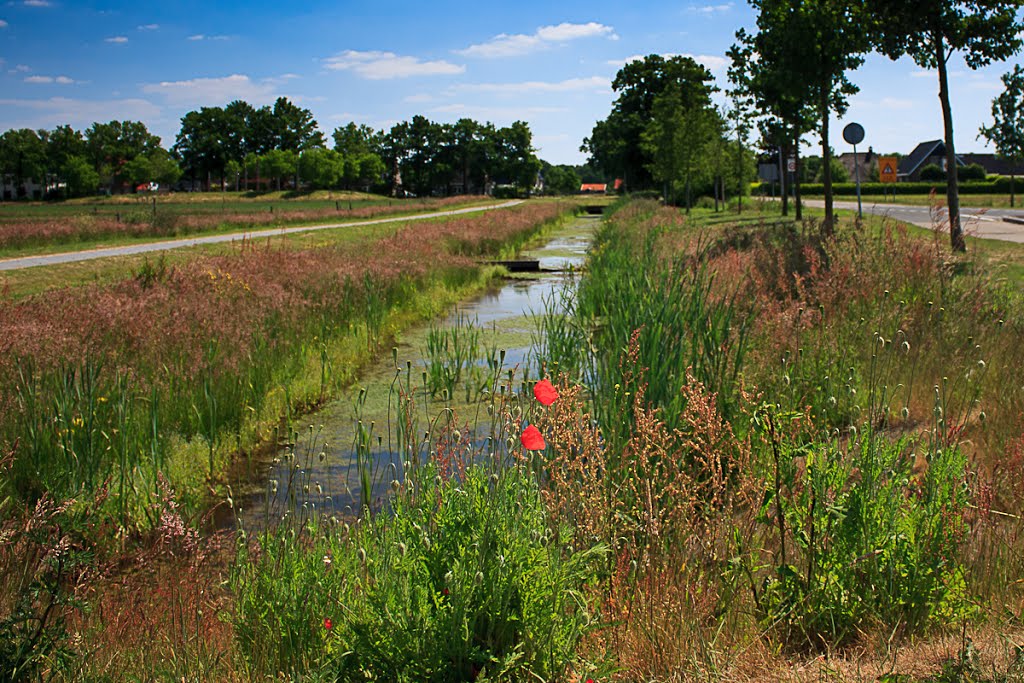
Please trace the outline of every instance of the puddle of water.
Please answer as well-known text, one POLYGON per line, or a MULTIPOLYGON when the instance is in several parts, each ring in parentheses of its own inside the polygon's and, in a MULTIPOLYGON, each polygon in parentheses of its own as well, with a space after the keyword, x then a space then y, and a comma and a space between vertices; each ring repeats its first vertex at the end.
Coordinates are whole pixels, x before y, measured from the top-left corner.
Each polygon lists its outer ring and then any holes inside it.
MULTIPOLYGON (((254 495, 240 517, 244 525, 251 528, 279 517, 282 511, 304 505, 348 515, 359 509, 361 490, 359 460, 363 458, 370 473, 370 494, 374 501, 384 497, 393 480, 403 478, 403 462, 397 451, 393 426, 399 397, 395 378, 413 386, 419 456, 425 458, 447 419, 446 408, 458 415, 459 428, 489 424, 484 403, 476 396, 466 396, 463 383, 447 401, 425 390, 427 340, 430 332, 468 323, 479 332, 480 349, 489 349, 495 356, 490 365, 487 358, 476 358, 468 372, 480 383, 500 384, 512 369, 520 381, 528 370, 531 354, 531 335, 537 327, 532 317, 543 312, 545 300, 557 301, 561 291, 575 283, 574 271, 583 266, 592 235, 599 222, 601 217, 579 217, 549 237, 544 244, 522 251, 521 258, 539 259, 544 272, 532 277, 506 280, 499 288, 458 306, 439 322, 416 327, 404 332, 396 344, 398 368, 391 354, 365 371, 359 382, 335 401, 301 421, 308 426, 294 438, 295 443, 270 465, 262 492, 254 495), (431 442, 424 442, 424 433, 431 424, 431 442), (360 438, 360 418, 364 446, 360 451, 356 445, 360 438)), ((487 444, 478 439, 477 444, 482 451, 487 444)))

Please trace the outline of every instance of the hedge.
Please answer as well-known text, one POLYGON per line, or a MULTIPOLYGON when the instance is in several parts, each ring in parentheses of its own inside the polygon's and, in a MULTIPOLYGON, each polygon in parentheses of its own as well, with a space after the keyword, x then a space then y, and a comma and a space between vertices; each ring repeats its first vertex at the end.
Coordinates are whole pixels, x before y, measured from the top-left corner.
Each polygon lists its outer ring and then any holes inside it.
MULTIPOLYGON (((941 196, 945 194, 946 186, 944 181, 934 181, 930 182, 903 182, 892 184, 873 182, 861 183, 861 195, 882 195, 895 189, 896 195, 926 195, 934 191, 941 196)), ((959 184, 959 194, 964 195, 1010 194, 1010 176, 999 176, 995 180, 963 182, 959 184)), ((835 196, 856 196, 856 183, 833 183, 833 192, 835 196)), ((801 185, 801 195, 823 195, 824 191, 822 183, 805 183, 801 185)), ((770 195, 771 183, 761 183, 755 194, 770 195)), ((1024 179, 1018 179, 1015 183, 1015 188, 1019 191, 1024 191, 1024 179)))

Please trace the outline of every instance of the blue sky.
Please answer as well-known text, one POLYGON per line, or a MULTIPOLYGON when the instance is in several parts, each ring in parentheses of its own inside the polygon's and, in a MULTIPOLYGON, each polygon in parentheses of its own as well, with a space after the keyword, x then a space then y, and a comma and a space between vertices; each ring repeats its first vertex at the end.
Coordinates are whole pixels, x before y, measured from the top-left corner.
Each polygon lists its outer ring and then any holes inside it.
MULTIPOLYGON (((554 163, 581 163, 585 156, 577 150, 597 119, 606 117, 614 98, 609 83, 627 58, 653 53, 691 55, 710 68, 721 86, 725 87, 725 55, 739 26, 752 27, 755 15, 745 3, 719 0, 631 3, 605 1, 427 2, 278 1, 126 3, 55 0, 12 0, 0 5, 0 131, 15 127, 48 128, 67 123, 82 130, 94 121, 140 119, 170 147, 186 111, 242 99, 261 106, 282 95, 311 110, 326 133, 353 120, 380 129, 419 113, 437 121, 453 121, 464 116, 505 126, 518 118, 529 122, 540 157, 554 163)), ((834 126, 833 147, 849 151, 839 134, 844 123, 858 120, 868 132, 864 143, 879 152, 909 152, 917 142, 942 137, 936 78, 905 59, 895 63, 874 55, 851 77, 861 88, 844 120, 834 126)), ((988 151, 976 137, 979 126, 989 122, 990 101, 1001 90, 999 78, 1017 59, 972 73, 954 56, 951 84, 958 151, 988 151)))

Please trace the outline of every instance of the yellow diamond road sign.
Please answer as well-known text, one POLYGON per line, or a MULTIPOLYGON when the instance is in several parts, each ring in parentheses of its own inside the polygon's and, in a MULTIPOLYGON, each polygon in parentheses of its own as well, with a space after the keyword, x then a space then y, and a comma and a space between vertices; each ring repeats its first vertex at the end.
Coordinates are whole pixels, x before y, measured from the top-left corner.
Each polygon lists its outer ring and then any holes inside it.
POLYGON ((878 158, 879 170, 879 178, 882 183, 893 183, 897 182, 897 158, 893 156, 881 156, 878 158))

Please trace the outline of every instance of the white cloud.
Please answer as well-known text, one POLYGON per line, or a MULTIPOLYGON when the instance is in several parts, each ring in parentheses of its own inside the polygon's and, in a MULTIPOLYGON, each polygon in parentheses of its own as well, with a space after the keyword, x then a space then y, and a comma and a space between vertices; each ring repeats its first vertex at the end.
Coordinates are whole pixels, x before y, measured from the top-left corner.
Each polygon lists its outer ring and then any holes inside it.
POLYGON ((579 24, 567 23, 540 27, 533 35, 517 34, 499 34, 487 42, 476 44, 455 52, 463 56, 483 58, 498 58, 519 56, 550 47, 551 45, 579 39, 595 37, 606 37, 613 40, 619 39, 611 27, 595 22, 579 24))
POLYGON ((128 38, 124 36, 116 36, 112 37, 105 38, 105 42, 109 43, 118 44, 123 44, 128 42, 128 38))
POLYGON ((210 78, 198 78, 181 81, 167 81, 142 85, 143 93, 161 96, 170 104, 183 107, 212 106, 224 104, 237 99, 245 100, 253 104, 268 103, 274 101, 275 79, 265 79, 261 81, 253 81, 248 75, 234 74, 226 77, 210 78))
POLYGON ((73 84, 77 82, 69 77, 63 75, 55 77, 40 75, 25 77, 24 82, 34 84, 47 84, 54 83, 62 85, 66 85, 73 84))
POLYGON ((434 97, 436 96, 425 93, 420 93, 407 96, 402 100, 407 103, 426 103, 434 101, 438 98, 434 97))
POLYGON ((530 81, 515 83, 488 83, 458 85, 452 90, 482 92, 498 94, 517 95, 530 92, 543 93, 554 93, 584 91, 588 90, 603 93, 610 91, 611 81, 606 78, 596 76, 583 78, 573 78, 556 82, 530 81))
POLYGON ((693 6, 687 9, 691 12, 707 15, 711 15, 728 11, 732 9, 733 5, 732 3, 726 3, 724 4, 697 6, 693 6))
POLYGON ((727 69, 731 61, 724 56, 708 55, 700 55, 684 54, 683 56, 691 58, 699 64, 703 65, 711 71, 723 71, 727 69))
POLYGON ((7 26, 9 25, 7 21, 0 19, 0 29, 5 28, 9 27, 7 26))
POLYGON ((937 71, 933 70, 916 69, 908 74, 912 78, 937 78, 937 71))
POLYGON ((458 103, 437 107, 431 110, 434 113, 456 114, 462 117, 466 117, 489 120, 495 119, 500 120, 523 120, 527 115, 558 113, 563 113, 569 111, 567 108, 538 106, 534 107, 498 107, 475 105, 469 105, 458 103))
POLYGON ((464 73, 466 67, 441 60, 431 61, 422 61, 416 57, 397 55, 391 52, 346 50, 338 55, 325 59, 325 68, 338 71, 346 70, 351 71, 364 78, 372 80, 379 80, 420 76, 454 75, 464 73))
POLYGON ((88 100, 60 97, 43 99, 0 99, 4 120, 0 120, 0 129, 28 127, 35 128, 68 124, 78 127, 86 127, 97 121, 109 121, 115 112, 118 119, 150 121, 158 119, 162 113, 159 107, 142 99, 88 100), (18 120, 14 111, 19 109, 32 111, 32 116, 18 120))
POLYGON ((24 0, 23 5, 30 7, 51 7, 52 3, 47 0, 24 0))
POLYGON ((610 38, 618 38, 611 27, 595 22, 590 22, 583 24, 562 23, 557 25, 541 27, 537 30, 536 34, 542 41, 560 42, 591 37, 597 37, 606 36, 610 38))
POLYGON ((187 37, 187 40, 196 42, 201 41, 220 41, 229 40, 231 36, 223 35, 216 35, 196 34, 187 37))
POLYGON ((26 65, 18 64, 9 73, 23 73, 30 72, 31 68, 26 65))
POLYGON ((161 25, 153 23, 153 24, 138 25, 137 30, 142 31, 154 31, 159 29, 161 25))

